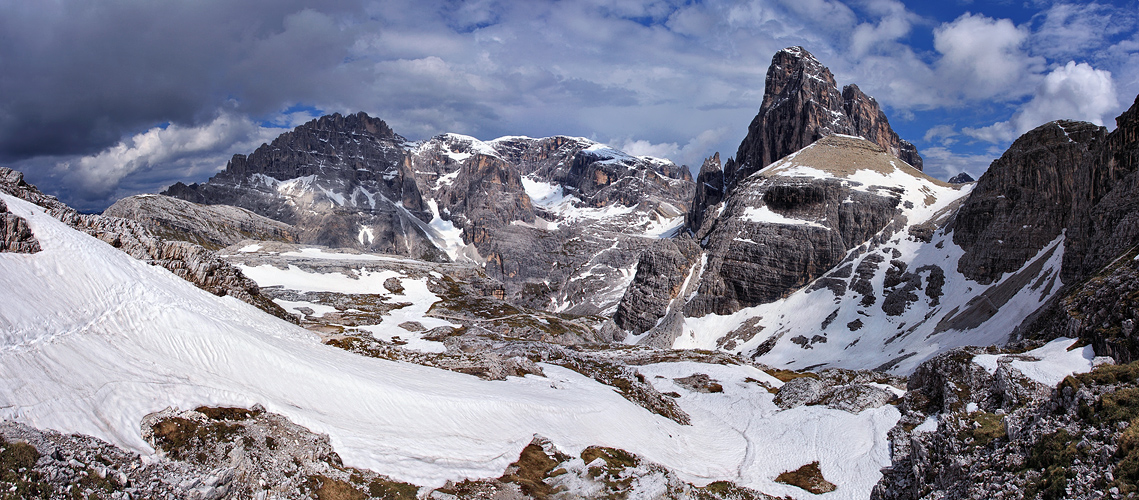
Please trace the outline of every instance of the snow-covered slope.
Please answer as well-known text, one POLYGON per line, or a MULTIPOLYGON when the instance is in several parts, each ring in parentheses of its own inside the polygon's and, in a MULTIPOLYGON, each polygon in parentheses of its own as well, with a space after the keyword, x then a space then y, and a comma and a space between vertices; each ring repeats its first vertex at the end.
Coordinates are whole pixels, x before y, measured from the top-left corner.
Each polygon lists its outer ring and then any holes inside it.
POLYGON ((209 295, 162 269, 146 265, 60 223, 35 206, 5 195, 9 210, 26 219, 44 250, 33 255, 0 253, 0 416, 42 427, 89 434, 135 450, 148 451, 138 429, 143 415, 169 407, 259 404, 317 432, 326 432, 346 464, 369 468, 402 480, 437 486, 450 478, 497 477, 536 433, 574 454, 590 444, 624 448, 677 471, 683 478, 700 483, 723 478, 773 494, 807 498, 808 493, 773 481, 777 474, 817 460, 825 477, 839 488, 827 498, 865 498, 889 459, 886 432, 898 419, 898 411, 890 405, 853 414, 821 407, 801 407, 779 412, 769 392, 747 378, 778 386, 779 381, 752 367, 663 363, 640 368, 662 390, 677 390, 667 378, 707 372, 723 383, 723 393, 703 394, 682 391, 677 403, 692 416, 693 426, 683 426, 630 403, 608 387, 556 366, 543 366, 546 375, 491 382, 452 372, 359 356, 320 344, 315 335, 233 299, 209 295))
MULTIPOLYGON (((958 263, 965 251, 953 242, 952 228, 955 212, 973 185, 950 185, 931 178, 859 137, 834 136, 825 138, 750 175, 718 205, 711 207, 711 221, 697 233, 702 253, 691 261, 670 309, 656 313, 662 318, 674 310, 685 312, 683 321, 659 321, 657 329, 674 328, 669 345, 678 348, 722 349, 746 355, 771 366, 799 369, 832 367, 888 370, 907 374, 922 361, 956 346, 1002 344, 1016 326, 1063 287, 1058 275, 1064 252, 1063 235, 1046 245, 1019 269, 986 286, 961 274, 958 263)), ((631 301, 626 309, 644 315, 645 308, 631 301)), ((639 338, 654 340, 661 336, 656 333, 639 338)))

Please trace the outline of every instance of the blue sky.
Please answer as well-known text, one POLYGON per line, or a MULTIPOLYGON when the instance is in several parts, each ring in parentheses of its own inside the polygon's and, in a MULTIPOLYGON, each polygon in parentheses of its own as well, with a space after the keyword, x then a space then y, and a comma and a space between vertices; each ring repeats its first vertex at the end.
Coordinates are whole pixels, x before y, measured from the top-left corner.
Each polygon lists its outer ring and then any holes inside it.
POLYGON ((29 180, 83 210, 98 210, 124 195, 155 191, 176 181, 202 181, 222 168, 232 153, 247 153, 287 129, 323 113, 365 111, 386 120, 398 133, 415 140, 450 131, 487 139, 505 135, 571 135, 588 137, 634 153, 664 157, 692 166, 713 153, 733 155, 762 99, 764 74, 772 56, 780 48, 802 44, 834 72, 840 85, 855 83, 883 104, 895 130, 920 148, 929 173, 943 179, 963 170, 977 176, 1020 134, 1052 119, 1081 119, 1109 126, 1139 95, 1139 0, 1093 3, 1037 1, 1001 2, 931 2, 807 0, 595 0, 573 1, 336 0, 313 4, 291 0, 166 2, 57 0, 49 2, 0 1, 0 164, 25 171, 29 180))

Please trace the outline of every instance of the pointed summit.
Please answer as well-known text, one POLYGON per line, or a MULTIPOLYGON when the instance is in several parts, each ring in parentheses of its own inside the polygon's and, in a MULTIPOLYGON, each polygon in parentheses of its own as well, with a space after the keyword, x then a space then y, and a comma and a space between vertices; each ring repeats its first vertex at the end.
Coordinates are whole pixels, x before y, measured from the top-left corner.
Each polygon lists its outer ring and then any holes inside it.
POLYGON ((788 47, 774 54, 766 76, 764 98, 759 112, 750 125, 748 134, 737 150, 735 171, 726 171, 727 184, 732 187, 739 180, 771 163, 812 143, 824 136, 841 134, 859 136, 874 142, 920 171, 922 167, 921 158, 912 144, 899 138, 890 126, 876 101, 863 93, 854 85, 847 86, 840 93, 832 73, 809 52, 801 47, 788 47))

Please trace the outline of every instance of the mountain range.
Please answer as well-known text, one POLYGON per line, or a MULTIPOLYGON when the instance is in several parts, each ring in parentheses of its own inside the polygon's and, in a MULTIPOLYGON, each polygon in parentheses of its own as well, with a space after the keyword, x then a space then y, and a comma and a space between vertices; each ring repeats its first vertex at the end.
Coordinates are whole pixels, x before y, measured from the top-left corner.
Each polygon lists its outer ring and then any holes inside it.
MULTIPOLYGON (((146 490, 154 494, 318 496, 326 484, 382 498, 369 484, 465 498, 506 491, 518 498, 621 496, 729 498, 867 498, 965 498, 1011 484, 1010 497, 1093 497, 1137 491, 1126 423, 1139 415, 1101 416, 1138 389, 1129 364, 1139 358, 1135 277, 1139 274, 1139 96, 1112 131, 1086 122, 1051 121, 1024 134, 975 181, 965 176, 942 181, 925 174, 918 150, 894 132, 878 103, 853 84, 839 89, 832 73, 806 49, 792 46, 773 55, 760 108, 734 157, 708 156, 696 174, 668 160, 632 155, 582 137, 506 137, 485 141, 453 133, 409 142, 380 119, 360 113, 317 118, 230 162, 209 181, 122 199, 100 215, 82 215, 25 183, 18 172, 0 169, 0 264, 5 270, 5 381, 0 387, 0 415, 25 425, 93 435, 123 449, 158 453, 188 468, 177 474, 192 485, 146 490), (308 489, 263 465, 282 458, 253 423, 274 417, 329 436, 338 457, 303 462, 308 489), (217 420, 252 441, 227 449, 218 435, 170 430, 184 420, 204 429, 217 420), (288 367, 279 375, 307 393, 298 396, 273 379, 274 365, 288 367), (266 477, 290 488, 257 488, 266 477), (250 413, 238 420, 211 407, 250 413), (339 456, 363 472, 344 472, 339 456)), ((0 430, 41 444, 55 441, 33 428, 0 430)))

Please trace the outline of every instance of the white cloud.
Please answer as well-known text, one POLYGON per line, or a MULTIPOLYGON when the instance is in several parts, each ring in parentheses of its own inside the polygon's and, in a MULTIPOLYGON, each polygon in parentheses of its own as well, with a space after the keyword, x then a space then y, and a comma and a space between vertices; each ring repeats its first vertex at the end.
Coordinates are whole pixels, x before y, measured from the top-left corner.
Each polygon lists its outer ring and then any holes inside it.
MULTIPOLYGON (((705 158, 711 156, 719 146, 723 146, 723 141, 728 134, 728 128, 717 128, 703 131, 691 139, 682 147, 677 142, 655 143, 641 139, 627 139, 617 144, 620 149, 632 155, 639 156, 649 156, 669 159, 679 165, 687 165, 694 169, 699 169, 705 158)), ((731 155, 735 151, 727 151, 726 155, 731 155)))
MULTIPOLYGON (((54 164, 56 175, 74 191, 81 192, 86 199, 96 199, 113 194, 120 188, 128 176, 148 177, 157 169, 164 170, 166 175, 174 175, 176 179, 202 176, 218 171, 234 153, 248 153, 262 143, 270 141, 282 132, 281 128, 259 126, 247 117, 222 111, 213 121, 198 127, 190 127, 174 124, 164 127, 155 127, 126 139, 111 147, 96 154, 68 159, 54 164)), ((281 116, 282 120, 292 123, 308 113, 301 112, 281 116)))
POLYGON ((872 52, 886 44, 891 44, 910 33, 912 26, 912 21, 918 17, 907 10, 903 3, 893 0, 877 0, 867 3, 866 8, 880 17, 877 22, 868 22, 857 25, 851 35, 851 51, 856 58, 872 52))
POLYGON ((1027 28, 1015 26, 1009 19, 994 19, 981 15, 966 13, 954 21, 940 26, 934 30, 934 47, 943 57, 936 63, 938 82, 952 94, 958 94, 970 99, 1012 98, 1028 94, 1035 83, 1035 77, 1044 64, 1043 58, 1028 55, 1023 47, 1029 35, 1027 28))
POLYGON ((924 170, 931 175, 939 176, 942 180, 947 180, 961 172, 965 172, 975 179, 979 179, 996 156, 981 154, 962 154, 956 153, 944 147, 929 147, 921 151, 924 161, 924 170))
POLYGON ((1102 125, 1108 122, 1109 114, 1118 109, 1119 103, 1111 73, 1107 71, 1096 69, 1086 63, 1078 63, 1071 61, 1046 75, 1031 100, 1018 110, 1009 121, 999 122, 989 126, 975 129, 966 128, 962 131, 971 137, 994 143, 1010 142, 1020 135, 1042 124, 1059 119, 1080 120, 1102 125))
POLYGON ((924 135, 923 139, 928 142, 936 141, 944 146, 948 146, 953 144, 958 141, 954 138, 960 135, 954 125, 943 124, 929 128, 924 135))
POLYGON ((1088 57, 1095 57, 1095 51, 1109 45, 1108 40, 1114 35, 1135 29, 1137 13, 1133 10, 1095 3, 1080 4, 1064 3, 1057 3, 1035 17, 1037 25, 1032 34, 1030 43, 1034 53, 1057 59, 1088 57))

